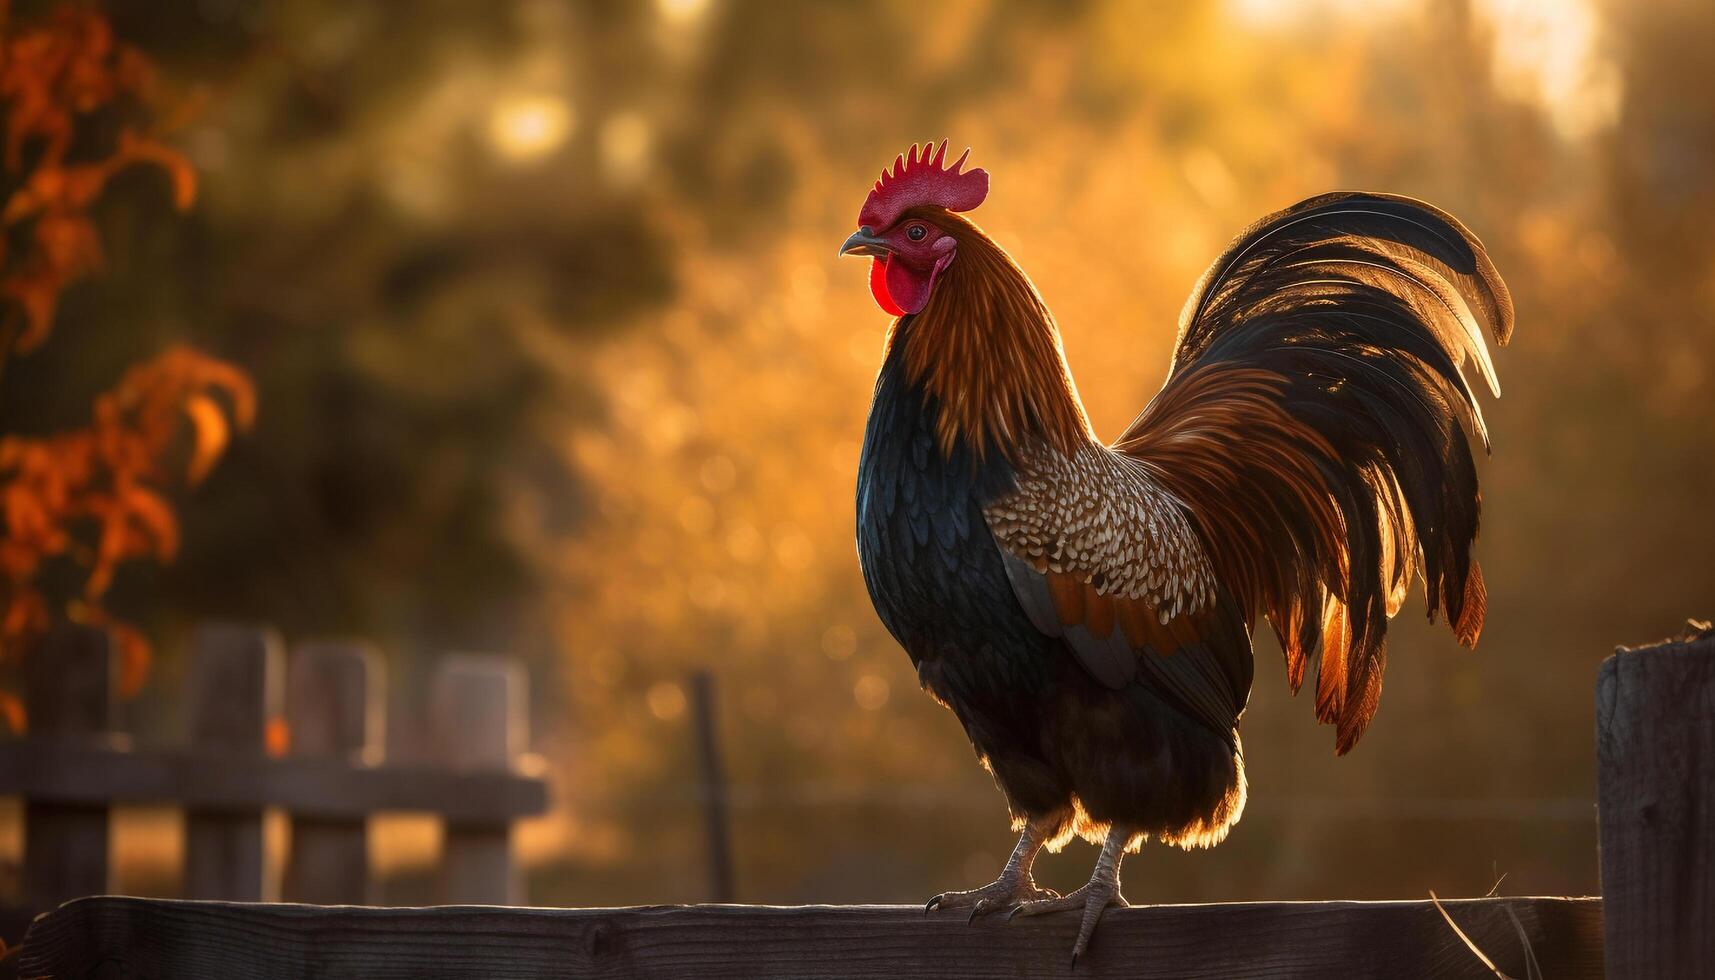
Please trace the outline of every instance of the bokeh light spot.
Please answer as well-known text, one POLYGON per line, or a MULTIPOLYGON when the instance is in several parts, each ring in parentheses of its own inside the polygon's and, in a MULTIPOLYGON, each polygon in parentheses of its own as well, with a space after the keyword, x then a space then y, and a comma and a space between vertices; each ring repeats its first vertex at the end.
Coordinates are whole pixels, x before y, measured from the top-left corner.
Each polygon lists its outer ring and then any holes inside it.
POLYGON ((678 684, 671 682, 661 682, 654 685, 648 690, 646 698, 650 712, 656 718, 663 721, 670 721, 676 719, 682 715, 686 706, 686 700, 683 690, 678 684))
POLYGON ((639 114, 627 112, 615 115, 602 126, 600 142, 602 162, 609 178, 616 182, 628 182, 641 177, 647 168, 652 142, 652 135, 648 123, 639 114))
POLYGON ((678 518, 681 525, 687 532, 698 535, 705 534, 712 530, 716 519, 715 509, 709 500, 699 495, 689 495, 682 500, 678 509, 678 518))
POLYGON ((887 703, 890 693, 890 687, 886 679, 876 674, 866 674, 858 679, 853 690, 853 696, 858 706, 867 711, 875 711, 881 709, 887 703))
POLYGON ((835 661, 845 660, 851 657, 856 650, 857 644, 855 633, 848 625, 837 624, 828 628, 823 634, 821 640, 821 647, 825 655, 835 661))
POLYGON ((543 94, 510 96, 496 103, 489 116, 488 135, 495 152, 509 161, 521 163, 541 159, 561 146, 570 135, 574 121, 572 107, 562 98, 543 94))
POLYGON ((687 24, 700 19, 709 6, 709 0, 657 0, 657 8, 664 20, 674 24, 687 24))
POLYGON ((736 480, 737 470, 732 460, 724 455, 714 455, 705 460, 700 471, 700 478, 704 487, 711 492, 718 493, 732 488, 736 480))
POLYGON ((761 534, 751 523, 735 524, 729 531, 726 540, 727 550, 734 560, 745 563, 753 562, 762 557, 765 547, 761 534))

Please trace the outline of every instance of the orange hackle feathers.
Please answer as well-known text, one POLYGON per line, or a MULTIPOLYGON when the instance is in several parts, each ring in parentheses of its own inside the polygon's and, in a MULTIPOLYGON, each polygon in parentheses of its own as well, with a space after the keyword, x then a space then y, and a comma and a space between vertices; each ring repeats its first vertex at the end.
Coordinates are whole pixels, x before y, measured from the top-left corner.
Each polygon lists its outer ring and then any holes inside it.
POLYGON ((938 434, 944 452, 962 437, 970 441, 979 459, 994 451, 1017 463, 1020 449, 1037 439, 1068 455, 1093 437, 1071 378, 1053 316, 1025 274, 999 246, 968 220, 936 207, 907 211, 927 217, 957 241, 957 258, 939 278, 927 306, 911 320, 904 342, 907 371, 914 380, 920 380, 941 407, 938 434))

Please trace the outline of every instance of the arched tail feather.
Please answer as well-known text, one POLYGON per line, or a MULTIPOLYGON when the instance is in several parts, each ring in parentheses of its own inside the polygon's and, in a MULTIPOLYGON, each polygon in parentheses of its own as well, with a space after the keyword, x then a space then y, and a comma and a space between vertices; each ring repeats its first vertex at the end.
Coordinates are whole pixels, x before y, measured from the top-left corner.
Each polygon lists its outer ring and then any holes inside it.
POLYGON ((1210 269, 1185 307, 1174 365, 1165 387, 1113 447, 1146 465, 1190 512, 1221 578, 1254 618, 1266 616, 1281 638, 1294 691, 1303 683, 1307 662, 1317 658, 1316 714, 1336 727, 1338 752, 1355 745, 1376 710, 1386 658, 1386 619, 1400 608, 1413 579, 1422 578, 1431 619, 1443 608, 1460 643, 1475 644, 1486 612, 1486 589, 1470 551, 1478 532, 1480 497, 1470 438, 1487 445, 1487 430, 1461 368, 1469 362, 1499 392, 1482 328, 1504 345, 1514 325, 1510 296, 1479 241, 1452 217, 1418 201, 1386 195, 1338 194, 1312 199, 1253 225, 1210 269))

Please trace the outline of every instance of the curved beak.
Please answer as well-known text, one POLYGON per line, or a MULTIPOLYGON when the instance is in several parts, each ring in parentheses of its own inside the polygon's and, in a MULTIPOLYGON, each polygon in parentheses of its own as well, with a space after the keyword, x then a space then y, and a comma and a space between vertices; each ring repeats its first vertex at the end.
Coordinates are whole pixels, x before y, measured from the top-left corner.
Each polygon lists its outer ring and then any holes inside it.
POLYGON ((856 255, 883 258, 891 254, 891 250, 885 240, 874 236, 870 228, 865 226, 846 239, 839 249, 839 255, 856 255))

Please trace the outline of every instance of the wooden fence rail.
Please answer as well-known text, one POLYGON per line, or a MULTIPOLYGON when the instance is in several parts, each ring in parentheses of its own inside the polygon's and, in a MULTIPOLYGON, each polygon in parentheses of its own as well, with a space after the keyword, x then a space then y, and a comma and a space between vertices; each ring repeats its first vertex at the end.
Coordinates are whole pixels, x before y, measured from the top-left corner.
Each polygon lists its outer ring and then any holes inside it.
POLYGON ((115 653, 106 633, 81 626, 59 629, 26 659, 25 699, 32 727, 26 737, 0 740, 0 794, 25 798, 23 896, 26 906, 40 912, 72 898, 110 891, 109 824, 113 804, 167 803, 185 809, 183 891, 190 898, 257 902, 279 899, 282 884, 272 878, 263 840, 264 809, 278 806, 290 817, 291 834, 282 890, 289 900, 361 904, 372 897, 367 824, 376 811, 422 811, 440 815, 445 823, 440 892, 451 903, 517 904, 523 898, 511 850, 511 822, 547 809, 545 782, 517 770, 523 746, 525 679, 516 665, 498 658, 462 655, 444 659, 437 669, 432 715, 437 743, 434 764, 395 764, 385 761, 382 661, 361 643, 306 643, 287 654, 277 635, 265 629, 224 625, 196 630, 186 680, 187 743, 179 746, 140 746, 114 728, 115 653))
MULTIPOLYGON (((253 906, 93 897, 72 903, 37 921, 24 947, 19 976, 84 977, 103 967, 114 977, 333 978, 471 980, 495 978, 889 978, 905 977, 1368 978, 1457 980, 1495 977, 1430 902, 1259 903, 1141 907, 1109 910, 1089 952, 1072 968, 1067 957, 1079 922, 1072 913, 1018 921, 926 915, 921 907, 798 907, 716 906, 573 910, 471 908, 341 909, 291 905, 253 906)), ((1546 978, 1573 980, 1602 977, 1602 921, 1600 899, 1510 898, 1442 902, 1452 919, 1508 976, 1526 978, 1531 955, 1546 978)))

